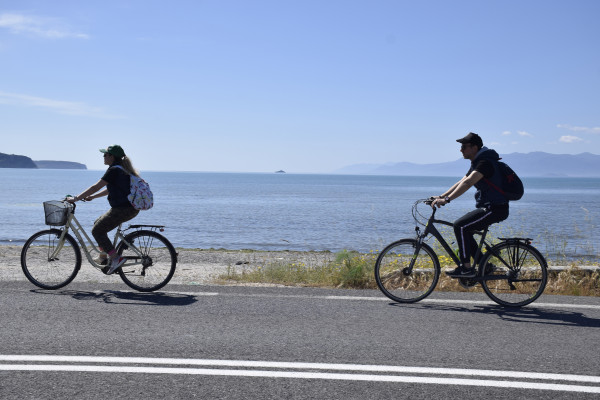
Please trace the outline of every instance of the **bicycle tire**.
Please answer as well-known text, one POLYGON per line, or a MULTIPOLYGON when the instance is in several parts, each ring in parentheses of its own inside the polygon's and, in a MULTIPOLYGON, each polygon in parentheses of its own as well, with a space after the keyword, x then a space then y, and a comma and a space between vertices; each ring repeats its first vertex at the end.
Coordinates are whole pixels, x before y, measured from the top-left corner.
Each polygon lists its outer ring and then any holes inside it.
POLYGON ((547 265, 546 261, 539 251, 529 244, 515 241, 504 241, 490 248, 482 262, 481 274, 482 278, 482 286, 487 296, 498 304, 509 307, 520 307, 532 303, 543 293, 547 282, 547 265), (491 277, 498 277, 495 279, 488 279, 491 277))
POLYGON ((382 250, 377 259, 374 271, 377 284, 380 290, 389 298, 400 303, 412 303, 417 302, 430 295, 436 286, 440 275, 440 267, 438 257, 431 247, 424 243, 420 245, 417 255, 415 253, 418 243, 416 239, 403 239, 392 243, 382 250), (412 259, 416 260, 413 269, 409 273, 408 269, 412 259))
POLYGON ((151 292, 163 288, 171 279, 176 269, 177 255, 173 246, 164 236, 152 231, 141 230, 132 233, 124 237, 126 241, 136 247, 143 255, 142 259, 122 241, 119 245, 117 251, 121 256, 126 258, 125 264, 118 270, 121 278, 128 286, 136 290, 144 292, 151 292))
POLYGON ((39 287, 45 289, 53 290, 61 288, 73 281, 80 269, 82 260, 79 246, 73 237, 68 234, 65 235, 65 240, 62 248, 55 259, 50 259, 50 255, 54 252, 59 242, 62 231, 58 229, 50 229, 38 232, 31 236, 26 242, 21 252, 21 267, 26 277, 30 282, 39 287))

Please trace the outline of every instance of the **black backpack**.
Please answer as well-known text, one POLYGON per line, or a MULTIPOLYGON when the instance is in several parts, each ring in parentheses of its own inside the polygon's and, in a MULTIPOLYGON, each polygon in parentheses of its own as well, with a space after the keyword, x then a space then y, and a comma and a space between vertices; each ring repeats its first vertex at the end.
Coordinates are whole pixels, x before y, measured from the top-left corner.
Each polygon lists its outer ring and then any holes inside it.
POLYGON ((499 187, 486 178, 483 179, 490 187, 496 190, 506 197, 507 200, 514 201, 521 199, 524 193, 524 187, 522 181, 509 165, 503 162, 497 160, 497 171, 500 175, 501 179, 501 187, 499 187))

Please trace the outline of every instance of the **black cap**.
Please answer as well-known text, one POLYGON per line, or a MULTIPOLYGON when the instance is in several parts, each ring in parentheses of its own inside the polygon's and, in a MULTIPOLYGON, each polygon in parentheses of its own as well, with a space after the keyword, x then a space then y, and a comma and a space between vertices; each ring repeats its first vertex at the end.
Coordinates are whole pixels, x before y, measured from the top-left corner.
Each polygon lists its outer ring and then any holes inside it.
POLYGON ((480 148, 484 147, 483 146, 483 142, 480 136, 475 133, 471 132, 464 137, 465 138, 457 139, 456 141, 463 144, 467 143, 476 145, 480 148))

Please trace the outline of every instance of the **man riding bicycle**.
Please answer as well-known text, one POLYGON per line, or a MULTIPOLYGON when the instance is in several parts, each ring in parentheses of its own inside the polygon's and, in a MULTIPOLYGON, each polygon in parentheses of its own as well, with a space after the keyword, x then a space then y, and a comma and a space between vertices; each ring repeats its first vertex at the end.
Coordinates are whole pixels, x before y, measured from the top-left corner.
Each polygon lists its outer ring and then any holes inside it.
POLYGON ((475 196, 477 209, 466 214, 454 222, 454 229, 457 240, 461 265, 452 271, 445 273, 451 277, 471 278, 475 276, 476 272, 471 263, 471 258, 476 253, 478 245, 473 236, 473 232, 482 230, 492 224, 505 220, 509 214, 509 204, 505 196, 491 186, 501 187, 501 178, 496 165, 500 158, 497 152, 484 146, 481 137, 471 132, 463 138, 457 140, 461 145, 461 152, 464 158, 471 160, 471 165, 466 175, 440 196, 436 196, 431 206, 440 207, 459 197, 474 185, 477 190, 475 196))

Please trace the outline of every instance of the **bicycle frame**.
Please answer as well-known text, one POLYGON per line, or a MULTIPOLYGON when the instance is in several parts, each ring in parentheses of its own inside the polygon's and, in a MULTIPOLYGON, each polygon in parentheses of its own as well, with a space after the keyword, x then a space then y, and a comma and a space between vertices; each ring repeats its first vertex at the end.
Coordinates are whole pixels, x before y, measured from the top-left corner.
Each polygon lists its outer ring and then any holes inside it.
MULTIPOLYGON (((425 225, 424 233, 421 233, 418 224, 415 229, 419 246, 415 250, 415 254, 418 254, 421 245, 425 240, 427 236, 431 235, 437 239, 443 248, 457 266, 460 266, 460 260, 456 255, 450 246, 436 227, 435 224, 439 224, 453 227, 453 224, 447 221, 435 219, 437 209, 433 209, 432 213, 425 225)), ((509 268, 509 265, 500 255, 496 254, 492 245, 485 240, 490 227, 487 227, 482 231, 474 233, 481 236, 477 251, 473 258, 475 260, 481 260, 483 253, 482 248, 487 252, 491 252, 505 265, 509 268)), ((482 276, 481 271, 481 265, 477 263, 478 272, 477 277, 469 278, 468 279, 475 282, 486 280, 500 280, 506 277, 499 275, 482 276)), ((517 252, 511 256, 519 258, 518 251, 520 243, 531 244, 531 238, 499 238, 503 241, 516 244, 517 248, 517 252)), ((409 270, 412 271, 412 261, 409 270)))
MULTIPOLYGON (((84 252, 89 263, 94 267, 101 270, 107 266, 96 263, 92 257, 92 252, 101 253, 101 250, 95 245, 76 218, 74 212, 69 212, 68 218, 59 239, 59 243, 51 256, 52 259, 56 258, 62 249, 65 241, 65 237, 70 229, 71 229, 84 252), (93 249, 88 251, 88 244, 93 249)), ((143 255, 138 249, 126 240, 121 230, 121 225, 119 225, 115 234, 113 241, 113 245, 116 247, 118 239, 119 239, 132 249, 139 257, 141 259, 143 255)), ((123 265, 132 265, 127 263, 126 263, 123 265)))
MULTIPOLYGON (((447 221, 435 219, 436 209, 433 209, 432 213, 425 226, 423 233, 420 233, 420 229, 418 225, 414 228, 416 233, 419 246, 422 244, 427 236, 431 235, 437 239, 442 246, 442 247, 458 267, 461 262, 445 239, 434 224, 439 224, 453 227, 453 224, 447 221)), ((475 232, 481 237, 477 251, 474 256, 474 260, 478 260, 482 254, 482 248, 485 248, 486 251, 490 251, 492 246, 487 242, 485 241, 488 231, 487 227, 481 232, 475 232)), ((416 249, 417 253, 420 249, 416 249)))

